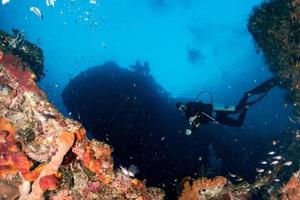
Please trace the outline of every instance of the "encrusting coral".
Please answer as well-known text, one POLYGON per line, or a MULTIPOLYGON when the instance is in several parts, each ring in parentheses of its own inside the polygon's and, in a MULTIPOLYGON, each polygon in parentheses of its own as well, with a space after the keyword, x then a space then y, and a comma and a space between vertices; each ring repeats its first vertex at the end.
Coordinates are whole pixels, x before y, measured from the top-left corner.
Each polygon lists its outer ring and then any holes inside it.
POLYGON ((294 105, 296 120, 300 120, 300 75, 299 71, 300 63, 300 46, 299 44, 300 40, 299 36, 300 32, 299 26, 300 22, 300 0, 273 0, 263 2, 260 6, 254 9, 253 13, 249 19, 248 28, 259 48, 263 53, 271 71, 282 80, 280 86, 286 88, 288 93, 286 100, 294 105))
POLYGON ((282 194, 281 199, 284 200, 299 200, 300 198, 300 170, 293 175, 289 181, 282 189, 282 194))
POLYGON ((210 199, 219 196, 227 182, 227 179, 223 177, 219 176, 213 179, 209 179, 205 178, 196 180, 191 183, 187 180, 184 184, 184 189, 180 197, 179 196, 179 200, 201 200, 210 199))
POLYGON ((113 170, 113 163, 111 155, 112 151, 108 145, 95 140, 88 140, 84 129, 78 122, 63 117, 47 100, 46 96, 35 83, 35 76, 19 57, 9 53, 5 53, 1 51, 0 56, 0 174, 0 199, 6 199, 9 195, 10 199, 35 200, 47 198, 55 200, 60 199, 123 199, 156 200, 163 199, 164 193, 159 189, 146 187, 144 182, 132 178, 118 170, 113 170))

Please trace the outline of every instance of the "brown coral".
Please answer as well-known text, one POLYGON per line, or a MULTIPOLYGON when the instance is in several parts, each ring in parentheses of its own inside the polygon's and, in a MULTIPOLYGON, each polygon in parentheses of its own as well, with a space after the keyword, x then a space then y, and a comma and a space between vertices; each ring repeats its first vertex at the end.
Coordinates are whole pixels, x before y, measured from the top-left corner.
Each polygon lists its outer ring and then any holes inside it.
POLYGON ((225 177, 218 176, 213 179, 202 178, 194 181, 191 184, 189 180, 184 183, 184 189, 179 198, 179 200, 204 200, 209 199, 213 197, 217 197, 222 191, 222 190, 228 181, 225 177))
POLYGON ((109 146, 103 143, 99 142, 95 140, 90 141, 92 142, 87 141, 83 141, 79 143, 78 143, 73 147, 73 151, 82 162, 84 166, 88 168, 90 171, 94 172, 103 183, 107 184, 111 182, 113 166, 111 156, 111 150, 109 146))
POLYGON ((0 183, 0 199, 7 200, 12 200, 16 199, 19 195, 19 193, 18 188, 11 184, 3 181, 1 182, 0 183))
POLYGON ((293 175, 289 181, 282 189, 282 193, 283 193, 281 197, 282 200, 299 200, 300 198, 300 171, 299 171, 293 175))

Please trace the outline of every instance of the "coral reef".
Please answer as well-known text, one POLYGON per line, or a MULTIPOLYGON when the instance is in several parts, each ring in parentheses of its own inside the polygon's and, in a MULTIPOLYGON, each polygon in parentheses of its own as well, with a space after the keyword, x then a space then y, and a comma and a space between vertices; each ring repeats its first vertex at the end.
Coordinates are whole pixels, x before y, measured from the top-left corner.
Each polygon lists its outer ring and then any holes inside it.
POLYGON ((295 108, 296 119, 300 122, 300 75, 299 71, 300 63, 300 44, 299 46, 300 38, 299 36, 300 32, 300 1, 296 0, 274 0, 272 1, 267 1, 258 7, 254 9, 252 16, 249 18, 248 29, 258 46, 262 51, 270 67, 271 71, 281 78, 281 82, 280 86, 286 88, 288 92, 287 101, 293 104, 295 108))
POLYGON ((21 32, 16 29, 11 30, 13 31, 14 35, 11 35, 5 32, 0 30, 0 50, 2 53, 0 53, 0 58, 2 57, 3 53, 6 53, 6 54, 10 53, 16 55, 22 59, 23 63, 24 66, 28 66, 34 73, 38 81, 39 80, 44 76, 44 71, 43 73, 44 67, 44 58, 42 50, 36 45, 31 43, 26 40, 25 39, 25 33, 21 32))
POLYGON ((184 189, 179 200, 203 200, 207 199, 216 198, 221 192, 225 186, 227 182, 227 179, 223 177, 216 177, 213 179, 208 179, 206 178, 195 180, 191 185, 189 181, 184 182, 184 189))
POLYGON ((37 86, 34 81, 35 76, 19 57, 6 51, 0 51, 0 156, 0 199, 14 199, 18 198, 22 200, 59 199, 123 199, 156 200, 163 199, 164 195, 162 190, 155 188, 147 188, 143 182, 131 177, 119 170, 114 170, 111 154, 112 150, 108 145, 94 140, 87 140, 85 129, 78 122, 63 117, 47 99, 44 93, 37 86))
MULTIPOLYGON (((260 199, 266 199, 261 197, 263 195, 257 195, 258 191, 263 190, 263 188, 269 184, 271 179, 268 176, 260 177, 252 184, 250 184, 245 181, 243 181, 237 184, 232 184, 229 179, 221 176, 216 177, 211 179, 205 178, 201 178, 194 180, 187 176, 182 182, 183 186, 183 190, 178 199, 181 200, 205 200, 209 199, 222 200, 233 200, 237 199, 241 200, 260 199)), ((276 190, 276 195, 278 192, 276 190)))

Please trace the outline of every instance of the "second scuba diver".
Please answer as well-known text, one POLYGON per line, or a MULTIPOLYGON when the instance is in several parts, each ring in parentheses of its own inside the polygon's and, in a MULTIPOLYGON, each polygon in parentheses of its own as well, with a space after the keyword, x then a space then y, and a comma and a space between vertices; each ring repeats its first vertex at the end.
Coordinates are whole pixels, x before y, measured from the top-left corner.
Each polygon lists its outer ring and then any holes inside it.
POLYGON ((248 108, 262 99, 277 83, 278 79, 277 77, 274 77, 264 82, 255 88, 243 94, 244 95, 236 106, 224 106, 211 103, 205 103, 196 100, 185 103, 177 103, 176 107, 180 111, 188 118, 190 124, 190 128, 186 130, 186 134, 189 135, 193 132, 197 130, 201 124, 208 124, 210 123, 221 124, 234 127, 242 127, 248 108), (248 101, 249 97, 254 95, 259 95, 258 98, 252 101, 248 101), (232 115, 238 115, 237 118, 233 118, 232 115))

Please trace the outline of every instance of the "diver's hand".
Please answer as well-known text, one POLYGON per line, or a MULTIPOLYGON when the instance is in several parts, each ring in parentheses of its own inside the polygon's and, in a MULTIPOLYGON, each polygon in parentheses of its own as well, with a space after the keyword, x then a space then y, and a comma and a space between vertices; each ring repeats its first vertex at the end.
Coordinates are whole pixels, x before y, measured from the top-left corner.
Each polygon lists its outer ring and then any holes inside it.
POLYGON ((189 136, 190 135, 192 134, 192 130, 190 129, 186 129, 185 132, 185 134, 189 136))

